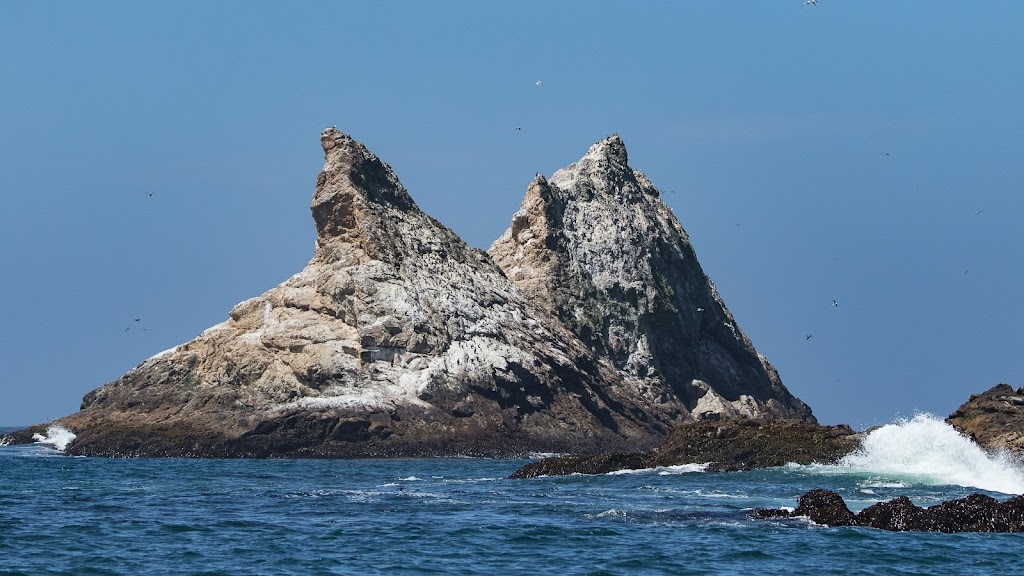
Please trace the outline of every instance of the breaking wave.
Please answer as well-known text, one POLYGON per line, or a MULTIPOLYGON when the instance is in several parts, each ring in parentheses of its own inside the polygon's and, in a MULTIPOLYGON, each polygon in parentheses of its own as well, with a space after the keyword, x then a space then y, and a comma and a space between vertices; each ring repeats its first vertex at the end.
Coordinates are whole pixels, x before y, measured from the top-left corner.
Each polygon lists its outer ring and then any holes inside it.
POLYGON ((37 433, 33 434, 33 440, 40 444, 52 445, 56 450, 64 451, 67 447, 77 436, 65 427, 58 425, 52 425, 48 427, 45 435, 37 433))
POLYGON ((918 414, 913 419, 901 421, 875 429, 866 436, 859 449, 845 457, 835 466, 816 465, 808 468, 820 473, 861 475, 866 477, 865 486, 892 486, 906 483, 928 485, 954 485, 1010 494, 1024 494, 1024 472, 1019 463, 1007 454, 989 454, 967 437, 961 434, 945 421, 930 414, 918 414))

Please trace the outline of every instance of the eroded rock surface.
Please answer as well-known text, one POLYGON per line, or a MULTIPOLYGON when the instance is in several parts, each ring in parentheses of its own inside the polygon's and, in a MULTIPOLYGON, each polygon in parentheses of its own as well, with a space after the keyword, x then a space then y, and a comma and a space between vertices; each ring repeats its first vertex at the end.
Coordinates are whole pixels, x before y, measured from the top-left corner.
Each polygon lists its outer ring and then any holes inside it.
POLYGON ((973 439, 979 445, 989 451, 1007 450, 1019 456, 1024 456, 1024 386, 1015 390, 1007 384, 1000 384, 980 394, 974 395, 947 418, 947 422, 959 431, 973 439))
MULTIPOLYGON (((150 358, 114 382, 85 395, 80 412, 55 421, 78 434, 68 451, 75 454, 131 456, 272 456, 515 455, 535 451, 591 453, 607 450, 637 450, 652 447, 674 425, 697 418, 786 417, 813 419, 808 408, 784 389, 770 365, 757 355, 702 272, 680 226, 646 178, 628 168, 622 143, 616 136, 596 145, 578 164, 530 184, 523 210, 492 250, 498 263, 420 210, 389 166, 347 135, 330 128, 320 135, 326 163, 317 180, 311 209, 318 236, 315 255, 305 269, 272 290, 234 306, 227 319, 191 341, 150 358)), ((41 428, 36 426, 10 438, 19 442, 41 428)))

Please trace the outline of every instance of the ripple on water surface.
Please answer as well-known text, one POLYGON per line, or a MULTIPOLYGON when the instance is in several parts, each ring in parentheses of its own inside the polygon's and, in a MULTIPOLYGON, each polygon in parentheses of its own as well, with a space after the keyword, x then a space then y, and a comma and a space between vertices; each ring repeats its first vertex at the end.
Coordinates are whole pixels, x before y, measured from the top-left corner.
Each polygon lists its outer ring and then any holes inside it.
POLYGON ((800 494, 818 486, 836 490, 860 507, 882 497, 906 493, 918 503, 963 496, 969 488, 921 481, 880 471, 794 467, 734 473, 710 473, 697 470, 510 480, 505 478, 525 461, 462 459, 323 461, 106 459, 69 458, 46 446, 0 447, 0 571, 27 573, 324 574, 458 573, 633 574, 791 574, 794 565, 810 573, 879 573, 950 574, 970 566, 972 573, 1014 573, 1021 535, 894 534, 859 528, 825 528, 802 521, 752 521, 746 511, 754 506, 792 506, 800 494))

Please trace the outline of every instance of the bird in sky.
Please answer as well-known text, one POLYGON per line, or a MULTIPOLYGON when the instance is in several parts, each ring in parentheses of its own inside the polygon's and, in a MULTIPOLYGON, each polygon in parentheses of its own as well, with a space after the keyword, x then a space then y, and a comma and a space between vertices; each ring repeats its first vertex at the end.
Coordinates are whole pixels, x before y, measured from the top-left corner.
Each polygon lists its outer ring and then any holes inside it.
POLYGON ((983 211, 983 209, 979 209, 974 211, 975 215, 980 215, 983 211))
POLYGON ((149 197, 153 197, 153 192, 147 192, 147 193, 149 197))
POLYGON ((838 302, 834 299, 832 299, 832 306, 834 307, 838 307, 838 302))
POLYGON ((514 130, 518 131, 522 131, 522 128, 520 127, 518 127, 514 130))
POLYGON ((541 87, 543 81, 539 80, 535 82, 537 87, 541 87))
POLYGON ((805 0, 803 3, 804 6, 811 5, 816 6, 817 4, 817 0, 805 0))
POLYGON ((809 340, 813 337, 812 336, 811 334, 807 334, 805 337, 805 340, 809 340))

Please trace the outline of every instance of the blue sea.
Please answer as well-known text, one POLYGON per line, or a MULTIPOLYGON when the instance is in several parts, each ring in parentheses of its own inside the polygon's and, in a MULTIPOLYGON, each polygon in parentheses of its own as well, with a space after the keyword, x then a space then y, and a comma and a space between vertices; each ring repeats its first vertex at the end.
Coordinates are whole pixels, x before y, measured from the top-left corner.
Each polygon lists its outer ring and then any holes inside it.
POLYGON ((990 457, 936 418, 921 416, 874 431, 861 451, 837 466, 790 466, 750 472, 710 473, 696 465, 601 475, 510 480, 506 477, 528 460, 474 459, 296 460, 111 459, 67 457, 46 438, 34 445, 0 447, 0 574, 134 575, 139 574, 251 575, 256 574, 656 574, 1024 574, 1020 555, 1024 534, 895 533, 863 528, 817 526, 805 520, 751 520, 747 514, 752 507, 793 507, 802 493, 820 487, 839 491, 854 511, 903 494, 922 506, 980 491, 1002 499, 1024 491, 1024 473, 1012 460, 990 457))

